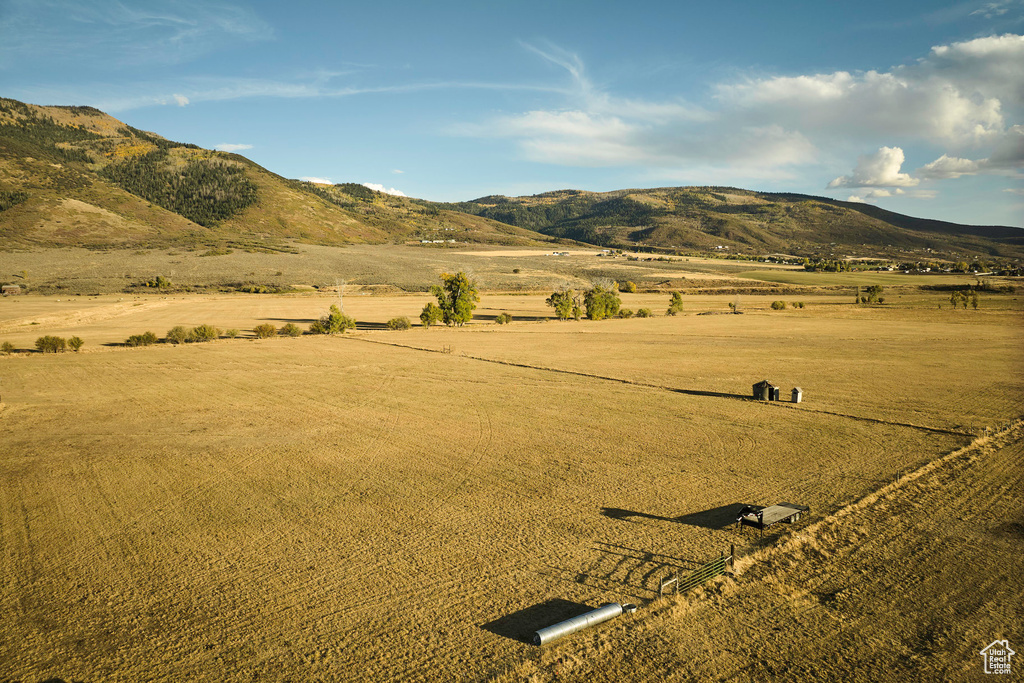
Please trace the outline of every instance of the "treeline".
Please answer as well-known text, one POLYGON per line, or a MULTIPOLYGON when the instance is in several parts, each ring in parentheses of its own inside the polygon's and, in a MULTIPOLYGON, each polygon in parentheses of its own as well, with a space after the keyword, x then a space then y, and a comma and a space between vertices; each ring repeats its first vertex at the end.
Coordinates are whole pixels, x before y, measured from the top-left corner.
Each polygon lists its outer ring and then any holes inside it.
POLYGON ((103 137, 83 128, 58 125, 52 118, 39 116, 25 104, 12 100, 0 98, 0 113, 11 115, 16 121, 0 123, 0 139, 13 143, 17 147, 29 146, 37 151, 35 153, 60 162, 77 162, 88 163, 93 160, 85 151, 72 147, 64 147, 59 145, 98 140, 103 137))
POLYGON ((101 171, 101 175, 127 191, 206 227, 210 227, 240 212, 257 201, 258 194, 256 186, 247 178, 242 169, 234 164, 215 159, 187 161, 183 166, 175 166, 164 148, 107 167, 101 171))

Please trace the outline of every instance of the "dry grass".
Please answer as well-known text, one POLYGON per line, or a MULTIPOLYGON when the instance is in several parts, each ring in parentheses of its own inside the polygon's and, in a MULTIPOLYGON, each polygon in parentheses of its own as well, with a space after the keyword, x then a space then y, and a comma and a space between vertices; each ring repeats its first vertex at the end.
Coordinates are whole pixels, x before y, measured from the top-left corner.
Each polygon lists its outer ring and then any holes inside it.
POLYGON ((495 678, 499 681, 737 680, 758 681, 784 677, 810 681, 978 680, 983 678, 980 651, 994 640, 1020 638, 1016 628, 1024 619, 1024 561, 1019 551, 1024 534, 1019 511, 1024 501, 1024 470, 1018 465, 1024 452, 1020 422, 996 439, 984 437, 899 482, 794 535, 790 540, 738 561, 736 578, 727 578, 689 596, 657 602, 643 617, 624 620, 587 640, 581 638, 541 653, 495 678))
MULTIPOLYGON (((973 557, 952 541, 920 556, 921 581, 906 585, 862 578, 891 560, 901 538, 936 538, 943 528, 921 521, 955 479, 954 503, 965 508, 953 538, 968 537, 973 520, 1020 509, 1005 487, 1019 487, 1018 451, 995 451, 1000 470, 973 480, 974 465, 916 480, 914 494, 830 537, 800 551, 808 562, 770 564, 721 589, 723 608, 684 601, 539 651, 517 639, 547 617, 533 608, 650 600, 664 572, 694 566, 732 543, 755 544, 753 535, 719 527, 734 504, 788 501, 810 504, 815 518, 833 513, 972 438, 966 432, 1017 418, 1024 393, 1019 310, 934 311, 929 300, 883 309, 857 309, 822 298, 799 312, 770 313, 765 299, 748 298, 744 316, 697 316, 698 307, 722 309, 731 298, 687 297, 687 315, 675 318, 569 323, 523 321, 551 314, 539 296, 484 296, 478 322, 462 330, 364 331, 352 337, 222 341, 196 346, 123 349, 101 345, 144 331, 208 322, 225 329, 322 315, 330 296, 100 298, 3 300, 0 339, 77 334, 88 342, 81 355, 0 357, 0 570, 7 579, 0 591, 0 679, 20 680, 477 680, 509 672, 542 680, 721 677, 768 678, 806 651, 837 654, 819 679, 840 679, 877 651, 933 657, 916 672, 958 671, 961 653, 978 635, 956 611, 934 614, 942 635, 927 641, 926 617, 885 617, 883 637, 870 630, 895 591, 914 601, 938 591, 935 571, 949 561, 970 575, 973 557), (761 377, 807 391, 800 407, 740 400, 761 377), (776 619, 783 629, 766 642, 720 652, 719 632, 732 644, 754 624, 776 619), (485 317, 507 309, 518 321, 509 326, 490 325, 485 317), (842 636, 831 647, 821 637, 838 629, 842 636), (899 634, 907 648, 885 648, 899 634)), ((1020 599, 1019 589, 999 573, 975 591, 967 581, 948 605, 986 610, 979 633, 1008 623, 985 595, 1020 599)), ((346 310, 364 323, 417 314, 425 296, 346 297, 346 310)), ((626 305, 664 310, 667 295, 630 295, 626 305)), ((1012 538, 983 552, 987 568, 1009 552, 1012 538)))

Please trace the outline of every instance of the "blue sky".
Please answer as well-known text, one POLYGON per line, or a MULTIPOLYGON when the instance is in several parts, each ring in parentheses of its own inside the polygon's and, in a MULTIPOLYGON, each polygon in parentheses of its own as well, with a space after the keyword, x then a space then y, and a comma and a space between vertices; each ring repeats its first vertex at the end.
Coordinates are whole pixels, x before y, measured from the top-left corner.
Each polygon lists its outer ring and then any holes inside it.
POLYGON ((975 224, 1024 225, 1024 0, 830 3, 826 2, 479 2, 280 2, 0 0, 0 95, 38 104, 93 105, 136 127, 199 146, 237 151, 284 177, 367 183, 420 198, 457 202, 489 194, 520 195, 567 188, 593 190, 709 184, 857 199, 907 214, 975 224))

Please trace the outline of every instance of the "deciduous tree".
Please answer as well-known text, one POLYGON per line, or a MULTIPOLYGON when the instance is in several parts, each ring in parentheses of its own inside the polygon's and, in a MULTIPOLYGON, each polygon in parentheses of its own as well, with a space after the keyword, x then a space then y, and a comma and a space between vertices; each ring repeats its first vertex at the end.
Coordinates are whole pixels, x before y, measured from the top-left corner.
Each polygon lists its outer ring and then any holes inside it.
POLYGON ((442 313, 442 321, 448 326, 461 326, 472 319, 474 310, 479 299, 478 293, 475 283, 468 278, 465 273, 460 271, 456 274, 442 273, 441 278, 442 284, 431 286, 431 292, 437 299, 439 307, 442 313))

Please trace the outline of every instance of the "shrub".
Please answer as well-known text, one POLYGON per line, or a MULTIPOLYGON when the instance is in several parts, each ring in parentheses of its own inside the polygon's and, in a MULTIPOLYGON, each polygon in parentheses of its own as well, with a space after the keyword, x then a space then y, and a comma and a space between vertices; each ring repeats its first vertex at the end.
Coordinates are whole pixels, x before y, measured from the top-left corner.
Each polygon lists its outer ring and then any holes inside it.
POLYGON ((619 313, 619 317, 627 319, 633 317, 634 313, 631 309, 620 309, 619 313))
POLYGON ((783 301, 773 301, 770 307, 774 310, 784 310, 786 307, 786 303, 783 301))
POLYGON ((520 268, 514 268, 512 271, 513 274, 520 274, 521 271, 520 268))
POLYGON ((67 346, 67 342, 64 338, 46 335, 37 339, 35 345, 38 350, 43 353, 53 353, 64 352, 67 346))
POLYGON ((619 310, 621 305, 621 301, 616 293, 598 285, 586 293, 584 297, 584 305, 587 317, 592 320, 600 320, 618 315, 619 310))
POLYGON ((253 332, 257 338, 261 339, 273 337, 277 334, 277 329, 273 324, 267 323, 263 323, 253 328, 253 332))
POLYGON ((406 330, 410 329, 412 325, 409 319, 404 316, 403 316, 390 319, 386 324, 387 329, 395 331, 406 330))
POLYGON ((172 286, 171 280, 158 275, 157 277, 151 280, 145 282, 145 286, 147 287, 164 289, 169 288, 172 286))
POLYGON ((280 329, 279 334, 284 336, 295 337, 301 336, 303 333, 300 327, 292 322, 287 323, 280 329))
POLYGON ((631 281, 626 281, 617 283, 618 290, 621 292, 630 293, 634 293, 638 290, 636 284, 631 281))
POLYGON ((653 317, 652 311, 648 308, 640 308, 636 313, 636 317, 641 318, 648 318, 653 317))
POLYGON ((797 308, 801 309, 805 307, 803 302, 791 302, 790 304, 793 308, 797 308))
POLYGON ((233 339, 239 336, 240 330, 235 328, 231 328, 225 331, 225 335, 229 338, 233 339))
POLYGON ((72 337, 68 339, 68 345, 73 352, 78 352, 83 345, 85 341, 76 336, 72 336, 72 337))
POLYGON ((6 340, 0 347, 0 352, 8 355, 13 353, 17 350, 12 343, 6 340))
POLYGON ((203 342, 215 340, 220 336, 220 331, 219 329, 208 324, 203 324, 194 328, 190 331, 188 341, 195 342, 203 342))
POLYGON ((147 346, 154 344, 158 342, 158 337, 151 331, 144 332, 146 333, 131 336, 126 340, 125 345, 130 347, 147 346))
POLYGON ((504 312, 495 317, 495 322, 498 324, 506 324, 511 323, 513 317, 509 314, 504 312))
POLYGON ((443 314, 439 306, 431 302, 425 305, 419 317, 422 325, 427 328, 428 328, 432 325, 440 323, 443 318, 443 314))
POLYGON ((182 326, 175 326, 167 332, 166 337, 167 342, 174 344, 181 344, 190 340, 190 335, 188 330, 182 326))
POLYGON ((311 324, 309 330, 311 334, 330 334, 343 333, 348 329, 354 329, 356 326, 356 321, 342 312, 337 305, 331 305, 329 314, 323 317, 311 324))
POLYGON ((683 303, 681 295, 679 292, 674 292, 671 297, 669 306, 666 312, 666 315, 674 316, 683 311, 683 303))

